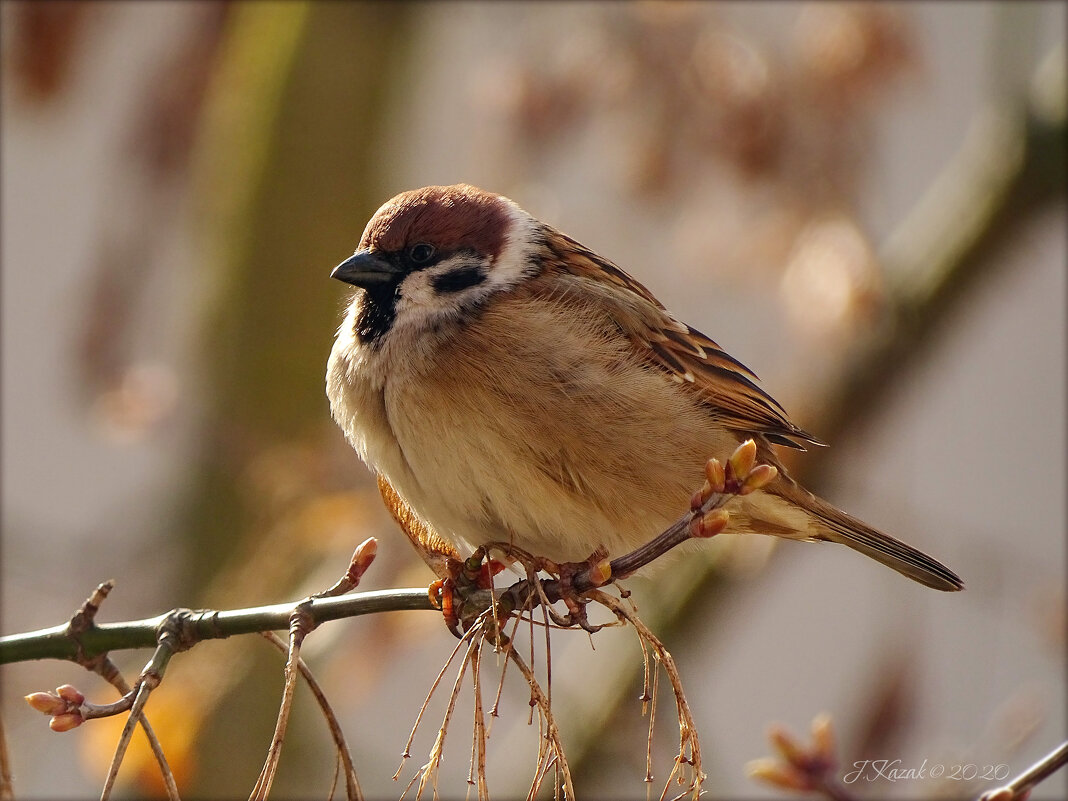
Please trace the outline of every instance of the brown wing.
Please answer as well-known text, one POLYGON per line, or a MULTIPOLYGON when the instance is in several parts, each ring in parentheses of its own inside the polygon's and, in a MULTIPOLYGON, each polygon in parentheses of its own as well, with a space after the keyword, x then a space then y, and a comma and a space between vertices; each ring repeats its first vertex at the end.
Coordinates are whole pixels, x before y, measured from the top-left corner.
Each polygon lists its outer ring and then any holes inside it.
POLYGON ((727 427, 747 435, 760 434, 774 443, 804 450, 802 442, 823 445, 818 439, 794 424, 777 401, 757 384, 757 376, 743 364, 725 352, 717 343, 693 328, 675 319, 648 289, 617 266, 567 236, 552 229, 546 229, 546 243, 551 255, 551 267, 585 280, 584 287, 605 300, 604 304, 620 328, 648 357, 650 363, 667 372, 674 381, 692 386, 718 421, 727 427))

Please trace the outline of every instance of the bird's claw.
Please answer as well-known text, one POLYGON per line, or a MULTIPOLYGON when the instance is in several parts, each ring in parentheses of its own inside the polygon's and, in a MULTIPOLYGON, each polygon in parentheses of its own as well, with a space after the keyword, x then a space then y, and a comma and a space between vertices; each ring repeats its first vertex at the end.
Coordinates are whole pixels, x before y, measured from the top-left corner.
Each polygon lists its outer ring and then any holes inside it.
POLYGON ((448 559, 446 565, 447 576, 432 583, 427 590, 432 603, 442 611, 444 621, 449 630, 458 638, 462 636, 461 632, 466 631, 483 609, 469 602, 470 596, 477 591, 492 589, 494 576, 506 567, 501 562, 491 559, 487 560, 485 548, 478 548, 467 560, 448 559))

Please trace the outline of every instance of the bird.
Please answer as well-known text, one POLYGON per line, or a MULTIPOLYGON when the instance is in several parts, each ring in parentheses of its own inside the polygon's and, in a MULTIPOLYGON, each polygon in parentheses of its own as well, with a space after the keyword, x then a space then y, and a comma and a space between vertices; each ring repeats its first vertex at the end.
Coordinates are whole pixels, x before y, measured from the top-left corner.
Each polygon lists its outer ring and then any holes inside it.
POLYGON ((823 443, 795 424, 749 369, 710 338, 673 316, 644 285, 611 261, 535 217, 508 198, 464 183, 404 191, 382 205, 368 222, 355 252, 335 267, 330 276, 355 287, 327 361, 326 390, 333 417, 358 455, 371 468, 398 521, 404 516, 445 546, 463 554, 484 543, 505 541, 553 562, 577 563, 596 552, 617 556, 648 542, 680 516, 712 457, 725 461, 740 443, 753 438, 759 461, 778 468, 777 477, 759 490, 734 499, 726 532, 841 543, 929 587, 945 591, 962 590, 962 579, 936 559, 870 526, 805 489, 789 475, 777 450, 823 443))

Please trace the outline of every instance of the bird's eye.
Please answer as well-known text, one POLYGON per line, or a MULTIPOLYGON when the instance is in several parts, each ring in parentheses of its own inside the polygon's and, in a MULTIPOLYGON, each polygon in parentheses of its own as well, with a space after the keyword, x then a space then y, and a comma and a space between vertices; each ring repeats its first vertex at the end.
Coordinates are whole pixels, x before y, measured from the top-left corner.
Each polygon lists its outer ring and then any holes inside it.
POLYGON ((411 247, 409 251, 409 257, 412 262, 416 264, 426 264, 434 257, 435 249, 431 244, 421 243, 411 247))

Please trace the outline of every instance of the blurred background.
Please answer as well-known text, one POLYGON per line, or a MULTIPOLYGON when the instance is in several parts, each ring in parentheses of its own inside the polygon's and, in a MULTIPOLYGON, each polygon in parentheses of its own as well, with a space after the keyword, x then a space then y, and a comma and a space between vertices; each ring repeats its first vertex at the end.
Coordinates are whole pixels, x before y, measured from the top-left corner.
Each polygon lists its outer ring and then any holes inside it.
MULTIPOLYGON (((232 608, 296 599, 334 583, 358 541, 379 536, 379 555, 364 588, 424 586, 433 579, 386 514, 371 479, 330 419, 322 375, 348 290, 327 275, 354 247, 370 214, 397 191, 464 180, 506 195, 630 271, 674 311, 754 369, 797 422, 833 445, 791 461, 806 481, 839 505, 939 557, 966 579, 966 593, 936 594, 842 548, 719 537, 709 552, 629 584, 642 615, 677 658, 703 740, 710 797, 783 797, 746 779, 744 763, 766 754, 765 729, 776 720, 801 733, 819 711, 832 714, 844 765, 868 758, 1023 769, 1065 738, 1065 5, 1060 3, 499 3, 4 3, 2 7, 2 633, 61 624, 102 579, 117 580, 100 620, 147 617, 177 606, 232 608)), ((342 720, 368 798, 396 798, 427 754, 445 706, 439 693, 398 784, 390 781, 419 705, 454 643, 436 614, 400 612, 329 624, 312 635, 304 652, 342 720)), ((256 637, 207 643, 175 659, 147 709, 187 798, 247 796, 269 743, 281 684, 281 659, 256 637)), ((631 631, 553 636, 554 705, 582 798, 644 797, 645 719, 640 716, 641 653, 631 631)), ((59 662, 4 666, 1 701, 18 797, 81 798, 97 795, 122 721, 101 721, 60 737, 20 697, 70 681, 100 703, 115 692, 79 667, 59 662)), ((538 746, 521 677, 510 671, 489 746, 489 788, 498 799, 526 794, 538 746)), ((326 797, 334 767, 326 729, 302 687, 274 798, 326 797)), ((855 783, 857 797, 970 797, 991 784, 943 779, 855 783)), ((439 787, 447 798, 467 793, 471 692, 456 710, 439 787)), ((120 773, 121 797, 160 795, 156 766, 138 741, 120 773)), ((678 734, 667 695, 659 711, 653 770, 666 779, 678 734)), ((1035 800, 1068 796, 1064 771, 1034 792, 1035 800)), ((115 661, 133 678, 149 654, 124 652, 115 661)))

